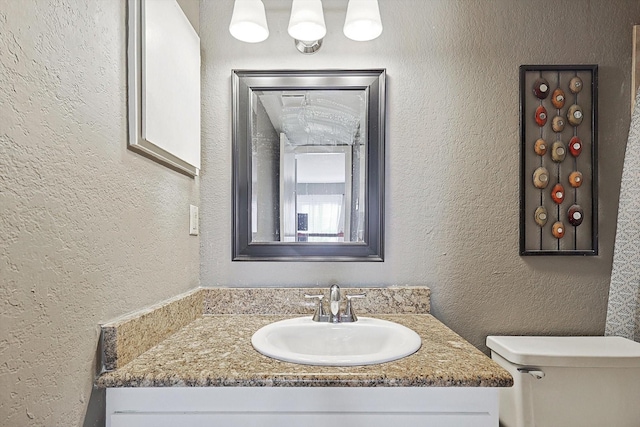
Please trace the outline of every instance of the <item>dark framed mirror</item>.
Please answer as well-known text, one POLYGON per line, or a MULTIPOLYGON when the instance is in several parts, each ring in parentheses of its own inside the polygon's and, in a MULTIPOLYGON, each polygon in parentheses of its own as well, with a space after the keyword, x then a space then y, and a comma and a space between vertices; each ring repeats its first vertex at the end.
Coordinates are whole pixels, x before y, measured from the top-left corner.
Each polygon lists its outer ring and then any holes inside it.
POLYGON ((385 69, 369 70, 270 71, 234 70, 232 74, 233 164, 233 261, 382 261, 384 245, 384 147, 385 125, 385 69))

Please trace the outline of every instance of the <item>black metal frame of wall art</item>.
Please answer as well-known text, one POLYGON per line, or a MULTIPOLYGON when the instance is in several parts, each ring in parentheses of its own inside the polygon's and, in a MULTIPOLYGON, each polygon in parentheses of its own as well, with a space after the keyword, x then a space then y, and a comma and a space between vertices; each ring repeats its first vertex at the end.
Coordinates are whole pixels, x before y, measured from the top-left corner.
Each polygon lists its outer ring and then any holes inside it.
POLYGON ((520 255, 598 255, 597 148, 598 127, 597 122, 597 103, 598 65, 521 65, 520 70, 520 121, 521 143, 520 192, 520 255))

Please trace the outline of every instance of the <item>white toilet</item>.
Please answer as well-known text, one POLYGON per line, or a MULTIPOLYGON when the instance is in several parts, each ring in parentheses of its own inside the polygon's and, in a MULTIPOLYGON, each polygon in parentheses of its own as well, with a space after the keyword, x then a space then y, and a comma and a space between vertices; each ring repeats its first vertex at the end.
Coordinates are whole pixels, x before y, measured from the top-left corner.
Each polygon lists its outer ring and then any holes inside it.
POLYGON ((619 337, 537 337, 515 336, 489 336, 486 341, 494 360, 511 373, 514 379, 514 386, 500 390, 500 426, 508 427, 640 427, 640 343, 619 337))

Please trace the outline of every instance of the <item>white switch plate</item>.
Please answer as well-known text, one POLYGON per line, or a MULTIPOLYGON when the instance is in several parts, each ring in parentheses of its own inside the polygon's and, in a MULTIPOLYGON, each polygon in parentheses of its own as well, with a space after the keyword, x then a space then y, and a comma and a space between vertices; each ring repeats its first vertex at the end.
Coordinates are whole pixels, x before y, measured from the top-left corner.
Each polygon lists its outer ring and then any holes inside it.
POLYGON ((191 205, 190 205, 189 228, 189 234, 195 236, 199 235, 199 210, 197 206, 191 205))

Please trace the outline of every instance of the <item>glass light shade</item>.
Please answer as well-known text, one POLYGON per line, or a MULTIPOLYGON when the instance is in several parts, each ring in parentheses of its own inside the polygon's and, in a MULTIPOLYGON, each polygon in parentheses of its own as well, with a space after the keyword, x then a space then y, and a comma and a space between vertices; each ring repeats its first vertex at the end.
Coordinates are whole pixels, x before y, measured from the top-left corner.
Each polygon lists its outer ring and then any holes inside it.
POLYGON ((253 43, 264 41, 268 37, 269 32, 266 20, 265 7, 261 0, 235 0, 231 22, 229 26, 229 30, 232 36, 237 39, 244 42, 253 43))
POLYGON ((378 0, 349 0, 347 8, 347 12, 343 32, 347 38, 357 41, 367 41, 375 39, 381 34, 383 29, 380 14, 378 0))
POLYGON ((288 28, 288 32, 290 36, 297 40, 306 41, 314 41, 321 40, 326 34, 326 29, 323 12, 322 4, 321 0, 293 0, 290 19, 288 28))

